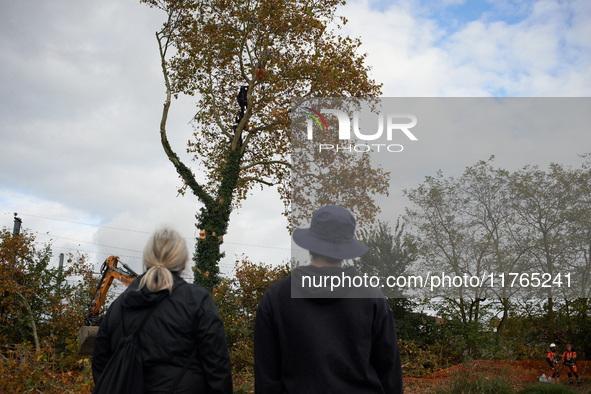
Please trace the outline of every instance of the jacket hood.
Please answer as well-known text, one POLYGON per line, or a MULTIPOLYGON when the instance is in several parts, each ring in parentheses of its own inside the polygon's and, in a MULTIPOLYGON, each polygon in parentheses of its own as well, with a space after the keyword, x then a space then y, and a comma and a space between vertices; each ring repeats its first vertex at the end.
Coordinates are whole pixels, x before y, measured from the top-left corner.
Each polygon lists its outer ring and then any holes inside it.
POLYGON ((332 302, 341 298, 370 298, 379 297, 380 292, 376 289, 368 286, 363 279, 358 273, 355 267, 319 267, 310 265, 296 268, 291 274, 292 298, 306 298, 315 299, 319 302, 326 303, 332 302))
MULTIPOLYGON (((130 308, 144 308, 155 304, 161 301, 170 295, 170 293, 167 289, 156 292, 151 292, 145 287, 139 290, 138 289, 140 281, 144 274, 135 279, 124 293, 122 303, 123 307, 130 308)), ((173 274, 173 292, 177 287, 186 282, 177 275, 173 274)))

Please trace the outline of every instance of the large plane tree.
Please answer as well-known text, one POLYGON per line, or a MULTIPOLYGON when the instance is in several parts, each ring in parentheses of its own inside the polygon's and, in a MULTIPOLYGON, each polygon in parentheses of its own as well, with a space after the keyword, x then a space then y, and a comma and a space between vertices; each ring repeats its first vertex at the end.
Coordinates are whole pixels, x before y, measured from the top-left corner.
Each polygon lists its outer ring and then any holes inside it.
MULTIPOLYGON (((157 34, 166 93, 160 128, 161 145, 182 179, 182 191, 189 190, 203 203, 196 220, 201 234, 195 253, 195 281, 211 289, 219 282, 218 262, 224 256, 219 247, 227 230, 232 208, 240 205, 254 187, 276 187, 288 211, 291 191, 289 116, 291 98, 299 97, 376 97, 380 92, 380 86, 368 76, 369 67, 364 64, 365 55, 360 53, 360 40, 337 34, 346 20, 336 15, 338 7, 345 3, 341 0, 254 0, 246 1, 140 0, 150 6, 163 10, 169 17, 157 34), (167 118, 173 97, 184 95, 196 96, 196 108, 193 120, 194 136, 187 148, 195 157, 197 171, 205 174, 206 182, 199 182, 191 168, 182 161, 170 145, 167 135, 167 118)), ((370 189, 351 188, 350 209, 359 216, 376 210, 370 189)), ((372 171, 374 190, 386 191, 387 173, 372 171)))

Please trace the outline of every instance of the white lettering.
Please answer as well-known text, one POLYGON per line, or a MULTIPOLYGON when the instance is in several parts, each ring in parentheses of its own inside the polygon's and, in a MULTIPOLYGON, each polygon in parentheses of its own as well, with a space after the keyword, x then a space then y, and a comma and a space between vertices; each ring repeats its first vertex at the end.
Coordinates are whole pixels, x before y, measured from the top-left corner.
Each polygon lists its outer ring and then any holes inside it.
POLYGON ((407 129, 409 129, 417 125, 417 119, 415 115, 411 114, 388 114, 387 121, 387 139, 392 141, 392 134, 393 130, 399 130, 403 131, 406 136, 411 140, 415 141, 418 139, 407 129), (412 122, 403 124, 397 123, 393 123, 394 118, 408 118, 412 122))
MULTIPOLYGON (((333 109, 323 109, 319 112, 327 114, 332 114, 336 116, 338 120, 339 128, 339 139, 350 139, 350 120, 346 113, 342 111, 333 109)), ((310 134, 308 139, 311 139, 310 134)))
POLYGON ((359 139, 369 141, 375 140, 381 137, 383 130, 383 118, 380 114, 378 117, 378 130, 375 134, 371 135, 365 135, 360 132, 359 127, 359 113, 355 111, 354 116, 354 133, 359 139))
POLYGON ((388 145, 387 150, 390 152, 402 152, 403 148, 403 146, 399 144, 391 144, 393 145, 388 145), (392 150, 391 147, 397 147, 400 149, 396 150, 392 150))

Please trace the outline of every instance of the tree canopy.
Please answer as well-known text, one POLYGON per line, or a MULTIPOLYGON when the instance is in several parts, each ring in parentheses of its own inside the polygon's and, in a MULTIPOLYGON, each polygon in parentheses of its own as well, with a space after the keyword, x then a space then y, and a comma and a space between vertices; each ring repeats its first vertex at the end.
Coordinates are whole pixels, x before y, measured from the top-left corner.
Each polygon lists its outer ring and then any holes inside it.
POLYGON ((521 303, 524 310, 543 308, 546 314, 542 325, 549 341, 553 341, 558 334, 556 310, 570 308, 570 313, 587 322, 588 316, 587 301, 591 291, 589 279, 591 270, 589 255, 591 245, 589 211, 590 164, 588 160, 579 169, 552 163, 547 171, 530 165, 513 172, 492 168, 492 158, 489 162, 481 161, 467 168, 459 178, 446 177, 440 172, 435 176, 428 176, 422 184, 404 192, 412 204, 405 216, 412 229, 418 249, 421 269, 460 276, 467 274, 487 279, 482 286, 462 286, 455 288, 454 292, 442 293, 447 299, 440 311, 467 326, 474 323, 480 324, 485 314, 493 313, 497 337, 501 336, 514 305, 521 303), (505 274, 505 286, 500 285, 500 274, 505 274), (516 274, 518 281, 509 283, 508 279, 516 274), (490 274, 496 278, 494 287, 490 274), (578 310, 572 305, 583 305, 578 310))
MULTIPOLYGON (((196 280, 209 287, 219 282, 217 262, 223 255, 218 248, 226 232, 232 207, 238 206, 255 186, 275 186, 284 202, 288 216, 291 190, 290 157, 290 108, 292 97, 371 97, 380 94, 380 86, 369 77, 369 67, 364 64, 365 55, 359 52, 361 42, 357 39, 336 34, 346 20, 335 15, 338 6, 345 3, 341 0, 319 1, 309 0, 266 0, 235 2, 223 0, 203 1, 181 0, 142 0, 142 2, 165 11, 169 16, 162 29, 157 33, 167 97, 164 106, 160 130, 162 145, 183 181, 182 192, 188 189, 203 202, 197 225, 203 232, 196 251, 196 280), (166 123, 172 98, 181 94, 195 96, 197 101, 193 119, 194 135, 187 147, 207 179, 205 184, 199 183, 190 167, 183 163, 168 142, 166 123)), ((349 201, 363 201, 352 197, 349 201)))

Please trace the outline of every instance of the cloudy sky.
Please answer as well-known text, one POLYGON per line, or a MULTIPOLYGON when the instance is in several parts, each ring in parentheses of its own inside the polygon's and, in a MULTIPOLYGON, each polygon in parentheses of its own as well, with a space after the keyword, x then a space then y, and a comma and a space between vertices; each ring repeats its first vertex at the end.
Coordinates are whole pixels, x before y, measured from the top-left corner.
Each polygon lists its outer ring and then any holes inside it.
MULTIPOLYGON (((180 181, 159 144, 158 128, 164 95, 155 34, 164 20, 164 14, 132 0, 75 1, 0 1, 0 165, 0 225, 11 229, 15 211, 40 242, 51 242, 56 262, 59 253, 84 252, 97 264, 113 253, 137 270, 141 270, 141 251, 149 234, 161 224, 174 225, 187 239, 192 251, 195 233, 195 215, 200 205, 193 195, 176 196, 180 181)), ((398 1, 358 1, 351 1, 337 12, 350 20, 343 32, 361 38, 374 79, 382 83, 385 97, 589 97, 591 93, 591 4, 588 0, 554 1, 499 0, 491 1, 450 0, 398 1)), ((232 217, 229 233, 224 239, 225 258, 221 269, 230 274, 236 256, 245 255, 255 262, 278 263, 289 258, 291 245, 278 195, 272 190, 254 193, 232 217)), ((445 162, 432 154, 412 176, 416 183, 439 169, 453 171, 500 152, 491 152, 489 145, 473 142, 469 159, 461 154, 467 148, 457 145, 458 152, 448 151, 445 162)), ((545 165, 551 161, 579 166, 577 155, 591 150, 591 139, 586 132, 575 135, 573 145, 542 153, 531 150, 520 155, 520 162, 545 165)), ((173 148, 181 154, 191 134, 192 101, 186 98, 174 102, 168 127, 173 148)), ((543 145, 534 134, 519 136, 524 145, 534 140, 543 145)), ((511 167, 514 163, 509 156, 497 165, 511 167)))

